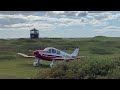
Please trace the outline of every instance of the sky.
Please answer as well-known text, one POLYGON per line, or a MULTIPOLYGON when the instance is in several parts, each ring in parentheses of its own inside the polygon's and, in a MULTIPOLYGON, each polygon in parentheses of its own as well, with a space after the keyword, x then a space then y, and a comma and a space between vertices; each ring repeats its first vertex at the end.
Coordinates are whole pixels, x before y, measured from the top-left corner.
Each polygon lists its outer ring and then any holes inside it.
POLYGON ((34 28, 37 28, 35 29, 39 30, 39 37, 48 37, 53 38, 51 37, 62 38, 73 38, 88 37, 101 36, 116 37, 120 37, 120 11, 0 11, 0 38, 29 38, 30 36, 30 30, 34 28))

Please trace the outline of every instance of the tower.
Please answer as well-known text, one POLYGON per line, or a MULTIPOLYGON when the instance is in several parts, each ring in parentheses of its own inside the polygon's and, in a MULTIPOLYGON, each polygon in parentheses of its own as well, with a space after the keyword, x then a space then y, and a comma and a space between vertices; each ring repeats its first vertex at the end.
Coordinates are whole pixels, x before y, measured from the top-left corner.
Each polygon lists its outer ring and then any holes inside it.
POLYGON ((38 38, 39 38, 39 30, 38 30, 34 28, 31 30, 30 31, 30 38, 35 38, 33 39, 38 38))

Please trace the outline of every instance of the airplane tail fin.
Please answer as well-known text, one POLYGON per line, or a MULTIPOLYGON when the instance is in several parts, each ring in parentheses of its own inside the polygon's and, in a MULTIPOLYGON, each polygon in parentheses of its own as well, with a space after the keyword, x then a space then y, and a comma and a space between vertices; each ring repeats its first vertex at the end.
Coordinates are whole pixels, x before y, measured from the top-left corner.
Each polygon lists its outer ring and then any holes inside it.
POLYGON ((73 57, 74 57, 78 56, 79 48, 76 48, 71 55, 73 57))

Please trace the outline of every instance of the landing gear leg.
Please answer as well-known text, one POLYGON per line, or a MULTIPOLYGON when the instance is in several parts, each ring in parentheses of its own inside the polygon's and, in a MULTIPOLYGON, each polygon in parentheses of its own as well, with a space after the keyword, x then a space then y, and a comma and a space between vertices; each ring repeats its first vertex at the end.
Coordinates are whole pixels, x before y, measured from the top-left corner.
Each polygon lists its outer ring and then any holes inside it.
POLYGON ((58 63, 57 62, 56 60, 52 60, 51 64, 50 65, 51 68, 58 63))
POLYGON ((37 67, 38 66, 41 64, 40 61, 40 59, 38 58, 36 58, 33 64, 33 66, 37 67))

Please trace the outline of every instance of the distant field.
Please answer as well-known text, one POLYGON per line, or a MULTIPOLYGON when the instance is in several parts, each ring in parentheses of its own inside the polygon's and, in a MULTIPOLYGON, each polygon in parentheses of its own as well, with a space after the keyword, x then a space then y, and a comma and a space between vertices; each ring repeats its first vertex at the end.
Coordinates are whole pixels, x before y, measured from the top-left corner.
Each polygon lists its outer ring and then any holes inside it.
POLYGON ((4 79, 2 78, 8 79, 6 78, 14 79, 18 78, 19 79, 29 79, 35 77, 38 73, 43 72, 45 71, 43 70, 50 70, 49 66, 50 62, 46 61, 43 61, 43 65, 39 67, 32 67, 33 59, 26 59, 19 56, 16 53, 20 52, 25 53, 29 55, 33 55, 31 54, 33 53, 28 50, 43 49, 46 47, 54 47, 67 52, 71 54, 76 47, 80 48, 79 56, 80 55, 88 57, 93 57, 101 59, 108 58, 112 58, 119 57, 120 55, 120 38, 118 37, 110 37, 96 36, 98 37, 88 38, 71 38, 67 39, 61 38, 49 38, 31 39, 10 39, 11 40, 0 39, 0 79, 4 79))

